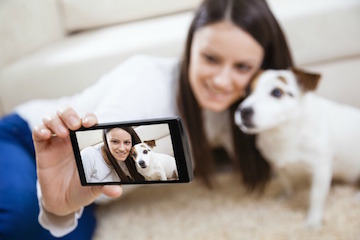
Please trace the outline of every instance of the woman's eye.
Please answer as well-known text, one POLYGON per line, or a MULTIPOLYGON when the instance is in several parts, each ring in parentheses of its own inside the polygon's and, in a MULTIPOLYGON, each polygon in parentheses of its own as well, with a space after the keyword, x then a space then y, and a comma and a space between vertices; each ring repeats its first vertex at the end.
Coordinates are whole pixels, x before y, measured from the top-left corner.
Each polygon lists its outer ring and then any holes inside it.
POLYGON ((249 65, 245 64, 238 64, 235 66, 238 71, 243 72, 247 72, 251 70, 251 67, 249 65))
POLYGON ((276 97, 274 98, 279 98, 283 95, 283 91, 279 88, 276 88, 271 91, 271 96, 276 97))
POLYGON ((218 62, 217 58, 211 55, 205 54, 203 54, 203 58, 209 63, 217 63, 218 62))

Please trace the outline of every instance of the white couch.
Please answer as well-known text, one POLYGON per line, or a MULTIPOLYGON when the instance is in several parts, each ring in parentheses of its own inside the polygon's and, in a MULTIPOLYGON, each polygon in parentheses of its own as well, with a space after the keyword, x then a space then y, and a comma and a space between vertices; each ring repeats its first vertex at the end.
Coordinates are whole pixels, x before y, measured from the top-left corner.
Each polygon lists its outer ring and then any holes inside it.
MULTIPOLYGON (((28 100, 38 98, 52 98, 75 93, 94 83, 99 77, 127 58, 135 54, 151 54, 165 56, 180 55, 183 49, 187 30, 193 14, 193 10, 201 0, 183 0, 179 1, 159 0, 135 0, 131 1, 121 0, 1 0, 0 5, 0 115, 11 112, 16 105, 28 100)), ((321 72, 323 76, 319 90, 319 94, 341 102, 360 107, 360 98, 356 95, 360 85, 360 0, 268 0, 271 8, 285 31, 297 66, 321 72)))

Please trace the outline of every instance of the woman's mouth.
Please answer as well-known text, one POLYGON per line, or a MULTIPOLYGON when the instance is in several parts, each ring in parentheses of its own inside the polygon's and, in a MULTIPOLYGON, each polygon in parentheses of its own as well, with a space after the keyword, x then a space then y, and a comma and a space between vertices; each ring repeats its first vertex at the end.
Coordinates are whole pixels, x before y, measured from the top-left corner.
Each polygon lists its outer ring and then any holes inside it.
POLYGON ((120 152, 116 151, 117 156, 118 156, 122 158, 127 156, 127 152, 120 152))
POLYGON ((210 83, 206 82, 205 84, 205 88, 209 96, 212 98, 219 100, 223 99, 229 95, 229 92, 227 91, 220 90, 212 86, 211 85, 210 83))

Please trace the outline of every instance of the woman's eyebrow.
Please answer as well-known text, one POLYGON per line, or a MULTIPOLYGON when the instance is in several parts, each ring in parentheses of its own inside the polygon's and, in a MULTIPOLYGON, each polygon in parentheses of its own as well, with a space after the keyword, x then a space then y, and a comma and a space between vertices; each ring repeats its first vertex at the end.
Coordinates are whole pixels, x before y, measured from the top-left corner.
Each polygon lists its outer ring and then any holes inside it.
MULTIPOLYGON (((220 60, 224 58, 220 52, 221 52, 214 49, 209 46, 207 46, 203 48, 202 52, 209 53, 215 55, 215 57, 219 58, 220 60)), ((256 63, 257 61, 257 59, 249 58, 245 59, 243 59, 235 61, 234 65, 245 64, 252 65, 256 63)))
POLYGON ((205 47, 200 51, 203 53, 208 53, 216 55, 216 56, 220 55, 218 52, 210 47, 205 47))

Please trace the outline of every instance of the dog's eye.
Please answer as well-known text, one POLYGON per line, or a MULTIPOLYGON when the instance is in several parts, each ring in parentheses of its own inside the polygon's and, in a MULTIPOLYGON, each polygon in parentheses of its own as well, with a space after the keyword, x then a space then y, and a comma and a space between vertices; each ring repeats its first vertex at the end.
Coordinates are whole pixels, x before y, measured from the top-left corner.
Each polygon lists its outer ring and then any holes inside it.
POLYGON ((280 88, 276 88, 271 91, 271 96, 278 98, 282 97, 283 93, 283 92, 280 88))
POLYGON ((143 154, 147 154, 148 152, 148 150, 143 150, 143 154))

